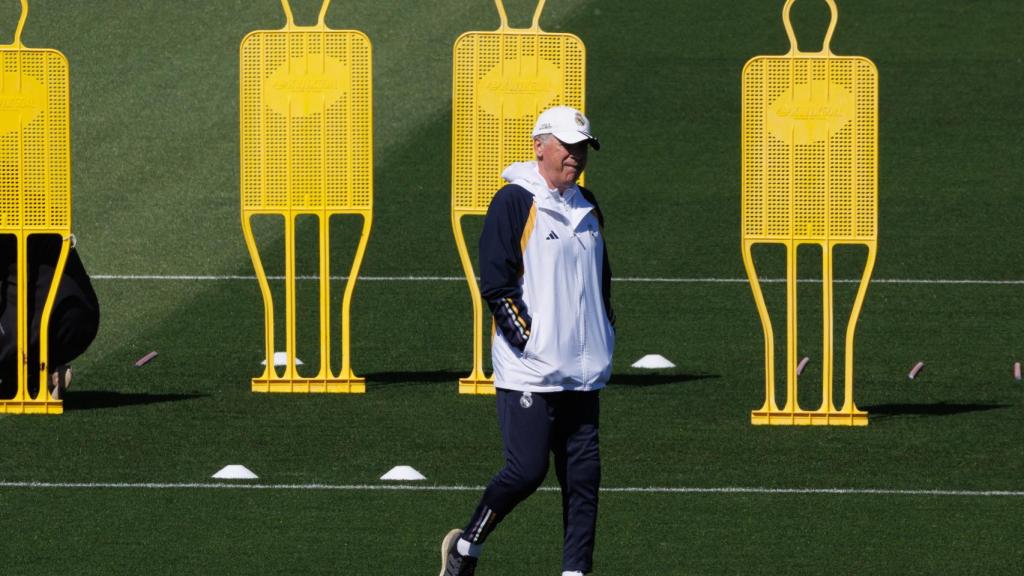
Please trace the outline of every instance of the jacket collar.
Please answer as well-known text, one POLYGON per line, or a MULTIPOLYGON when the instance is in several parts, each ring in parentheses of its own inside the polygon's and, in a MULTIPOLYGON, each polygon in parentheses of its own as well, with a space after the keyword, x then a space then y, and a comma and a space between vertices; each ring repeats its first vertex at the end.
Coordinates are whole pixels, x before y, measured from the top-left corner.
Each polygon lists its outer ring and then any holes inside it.
POLYGON ((578 186, 574 185, 561 194, 556 190, 549 189, 546 182, 540 173, 536 161, 513 163, 503 172, 502 177, 510 183, 521 186, 527 190, 533 195, 537 208, 567 220, 570 228, 575 229, 580 223, 593 209, 593 205, 584 198, 578 186))

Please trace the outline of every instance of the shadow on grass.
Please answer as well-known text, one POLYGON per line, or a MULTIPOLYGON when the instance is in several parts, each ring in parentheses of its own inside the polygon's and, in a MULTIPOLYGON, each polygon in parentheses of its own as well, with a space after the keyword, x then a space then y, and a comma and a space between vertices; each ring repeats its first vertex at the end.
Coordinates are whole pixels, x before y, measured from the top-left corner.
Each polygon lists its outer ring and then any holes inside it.
POLYGON ((680 384, 707 379, 717 379, 721 376, 717 374, 614 374, 609 385, 641 387, 676 384, 680 384))
POLYGON ((205 394, 159 394, 125 393, 109 391, 78 391, 70 390, 64 401, 65 410, 87 410, 113 408, 192 400, 206 396, 205 394))
POLYGON ((459 379, 467 376, 469 372, 461 372, 439 370, 435 371, 393 371, 370 373, 362 375, 365 379, 368 385, 379 384, 425 384, 448 383, 457 384, 459 379))
MULTIPOLYGON (((439 370, 440 371, 400 371, 371 373, 364 375, 368 385, 377 384, 414 384, 458 383, 459 379, 468 376, 463 372, 459 372, 439 370)), ((610 384, 637 387, 677 384, 706 379, 716 379, 721 377, 716 374, 617 374, 612 376, 610 384)))
POLYGON ((1001 404, 962 404, 941 402, 930 404, 909 404, 905 403, 893 404, 885 404, 861 407, 861 409, 867 411, 872 419, 880 419, 904 416, 916 417, 939 416, 947 416, 975 412, 1009 408, 1011 405, 1001 404))

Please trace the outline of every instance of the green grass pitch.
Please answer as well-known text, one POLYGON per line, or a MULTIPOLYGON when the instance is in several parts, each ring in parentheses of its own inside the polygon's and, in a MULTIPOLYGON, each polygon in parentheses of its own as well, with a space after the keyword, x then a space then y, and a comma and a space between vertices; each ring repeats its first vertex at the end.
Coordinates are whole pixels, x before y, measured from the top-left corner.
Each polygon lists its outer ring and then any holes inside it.
MULTIPOLYGON (((588 51, 588 111, 603 148, 592 156, 587 180, 605 210, 619 328, 614 380, 603 395, 604 487, 615 489, 662 488, 665 492, 607 491, 602 495, 596 574, 1015 574, 1024 562, 1024 384, 1013 380, 1012 362, 1024 360, 1024 235, 1021 184, 1024 180, 1024 46, 1019 31, 1024 5, 1016 1, 842 0, 833 52, 871 57, 880 73, 880 230, 878 263, 856 338, 856 400, 872 419, 864 429, 753 427, 748 414, 763 401, 763 346, 759 321, 740 258, 740 74, 749 57, 788 50, 779 1, 550 0, 541 27, 580 35, 588 51), (629 366, 647 352, 665 355, 679 368, 652 374, 629 366), (913 382, 906 374, 919 359, 927 365, 913 382)), ((468 289, 461 280, 382 280, 391 277, 461 277, 449 221, 451 47, 460 32, 498 27, 491 0, 416 2, 333 1, 328 25, 366 31, 374 45, 375 222, 352 312, 354 370, 368 380, 366 395, 255 395, 248 390, 262 355, 262 305, 238 221, 238 46, 246 32, 284 25, 277 0, 165 2, 33 0, 23 40, 27 46, 59 48, 70 60, 75 233, 103 304, 103 326, 94 347, 75 364, 75 381, 61 417, 0 416, 0 575, 346 574, 356 576, 436 574, 439 540, 448 529, 463 524, 502 456, 491 398, 458 396, 455 381, 469 372, 471 315, 468 289), (258 489, 194 488, 226 464, 244 464, 259 474, 258 489), (385 490, 379 476, 397 464, 411 465, 429 477, 424 486, 468 489, 385 490), (132 362, 153 349, 160 355, 142 369, 132 362)), ((490 539, 480 576, 559 573, 561 532, 558 495, 546 489, 522 505, 490 539)), ((801 381, 810 405, 820 373, 820 283, 801 283, 800 355, 813 358, 801 381)), ((828 18, 824 1, 798 0, 793 10, 804 49, 820 44, 828 18)), ((338 230, 338 273, 347 269, 356 225, 338 230)), ((534 2, 506 1, 512 25, 527 26, 534 2)), ((772 283, 765 292, 779 332, 785 285, 772 283)), ((267 253, 281 253, 280 231, 264 222, 257 232, 267 253)), ((18 5, 0 6, 0 40, 11 41, 18 5)), ((856 278, 864 253, 843 252, 837 277, 856 278)), ((763 276, 784 275, 776 250, 759 254, 763 276)), ((313 22, 319 2, 294 0, 298 22, 313 22)), ((848 312, 854 285, 838 285, 837 310, 848 312)), ((312 333, 302 333, 299 356, 309 362, 312 333)), ((810 251, 802 277, 820 274, 810 251)), ((299 299, 312 303, 314 284, 305 281, 299 299)))

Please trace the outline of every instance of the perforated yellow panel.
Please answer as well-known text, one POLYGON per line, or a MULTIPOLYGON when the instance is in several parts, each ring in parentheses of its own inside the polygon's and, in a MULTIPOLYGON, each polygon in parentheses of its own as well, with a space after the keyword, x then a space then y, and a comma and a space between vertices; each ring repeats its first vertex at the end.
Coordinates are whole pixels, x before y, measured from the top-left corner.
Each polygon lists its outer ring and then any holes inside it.
POLYGON ((769 241, 805 240, 816 241, 826 240, 859 242, 877 239, 877 71, 867 59, 838 57, 824 58, 760 57, 750 61, 744 71, 744 130, 743 233, 745 239, 769 241))
POLYGON ((350 304, 371 228, 373 203, 371 41, 360 31, 327 29, 324 19, 331 0, 324 0, 316 26, 296 27, 288 0, 280 0, 287 19, 284 30, 250 32, 242 42, 240 56, 241 203, 243 231, 257 274, 265 304, 266 371, 251 382, 254 392, 365 392, 364 380, 353 374, 349 356, 350 304), (298 216, 309 213, 319 218, 320 290, 320 369, 316 375, 302 376, 296 368, 295 223, 298 216), (273 300, 251 228, 251 217, 262 213, 285 216, 286 347, 287 365, 279 375, 273 365, 274 351, 273 300), (363 217, 363 228, 343 297, 341 315, 341 371, 337 375, 331 370, 330 253, 330 216, 337 214, 357 214, 363 217))
POLYGON ((0 231, 7 233, 23 230, 45 232, 70 231, 71 213, 68 101, 68 65, 64 56, 57 51, 5 48, 0 50, 0 163, 0 231))
POLYGON ((499 175, 511 162, 533 160, 531 133, 539 113, 552 106, 563 105, 585 110, 585 49, 581 39, 571 34, 542 32, 538 23, 546 0, 540 0, 536 6, 531 27, 527 29, 510 29, 502 0, 495 0, 501 23, 498 31, 465 33, 457 39, 453 52, 452 196, 452 222, 457 246, 470 289, 474 313, 474 368, 469 377, 460 379, 460 393, 493 394, 493 380, 483 372, 483 355, 482 304, 460 219, 465 215, 484 215, 494 195, 504 182, 499 175))
POLYGON ((242 206, 245 211, 327 211, 355 213, 372 210, 371 46, 368 37, 357 31, 325 31, 259 31, 246 36, 241 48, 242 206))
POLYGON ((48 377, 48 328, 50 315, 71 243, 71 206, 68 63, 64 55, 55 50, 26 48, 21 42, 21 36, 28 13, 27 0, 22 0, 20 17, 12 44, 0 46, 0 233, 16 236, 18 302, 17 354, 19 358, 17 391, 13 399, 0 401, 0 413, 35 413, 58 414, 63 412, 62 401, 50 397, 46 384, 48 377), (65 239, 42 314, 39 349, 40 366, 28 366, 28 298, 35 288, 28 286, 27 241, 32 234, 56 234, 65 239), (34 395, 30 392, 28 379, 38 377, 38 387, 34 395))
POLYGON ((820 53, 799 52, 789 16, 793 0, 786 0, 782 16, 792 48, 784 56, 760 56, 749 60, 743 71, 743 120, 742 231, 744 259, 765 333, 766 357, 766 399, 763 407, 751 415, 754 424, 818 424, 867 425, 867 414, 857 410, 853 400, 853 335, 873 266, 877 244, 878 200, 877 174, 878 108, 878 76, 874 63, 862 57, 838 57, 828 49, 839 15, 834 0, 827 0, 833 16, 820 53), (815 243, 823 248, 824 361, 821 408, 811 411, 802 410, 797 402, 796 349, 796 246, 815 243), (832 402, 832 251, 837 244, 862 244, 868 246, 868 259, 847 329, 845 398, 843 408, 837 411, 832 402), (773 332, 750 251, 757 243, 775 243, 787 246, 787 402, 781 411, 775 403, 773 332))
POLYGON ((454 50, 453 130, 453 210, 469 214, 485 214, 493 195, 504 184, 499 174, 509 163, 533 159, 531 133, 539 112, 559 104, 584 110, 585 52, 581 39, 569 34, 500 31, 466 33, 457 40, 454 50))

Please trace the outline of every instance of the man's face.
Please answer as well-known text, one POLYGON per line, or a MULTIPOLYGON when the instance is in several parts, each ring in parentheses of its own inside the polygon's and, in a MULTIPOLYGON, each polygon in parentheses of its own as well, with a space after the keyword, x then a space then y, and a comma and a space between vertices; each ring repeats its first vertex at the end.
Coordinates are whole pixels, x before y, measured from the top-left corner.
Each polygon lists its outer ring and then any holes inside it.
POLYGON ((588 142, 585 140, 575 144, 568 144, 562 142, 552 135, 534 139, 534 149, 540 173, 545 179, 550 187, 563 191, 572 186, 586 167, 588 148, 588 142))

